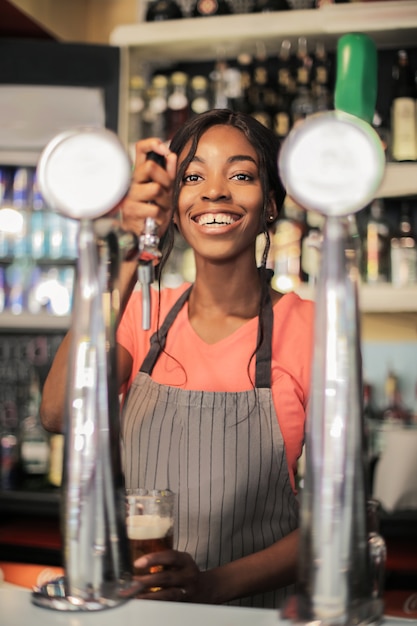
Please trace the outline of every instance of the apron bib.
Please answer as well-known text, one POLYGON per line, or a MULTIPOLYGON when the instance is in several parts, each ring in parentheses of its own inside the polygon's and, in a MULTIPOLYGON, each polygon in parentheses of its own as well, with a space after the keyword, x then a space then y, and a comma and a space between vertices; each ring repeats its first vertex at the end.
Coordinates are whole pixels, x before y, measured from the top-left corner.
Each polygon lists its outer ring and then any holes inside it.
MULTIPOLYGON (((273 310, 269 299, 264 312, 264 336, 256 357, 256 374, 255 389, 242 392, 211 392, 188 390, 159 384, 151 379, 152 370, 165 343, 168 331, 179 311, 189 297, 191 287, 179 299, 168 314, 157 336, 152 337, 150 350, 131 386, 123 411, 122 430, 125 477, 126 488, 170 489, 177 495, 176 524, 174 531, 174 548, 191 554, 201 570, 211 569, 263 549, 282 538, 298 526, 298 504, 290 483, 283 439, 275 411, 270 387, 273 310)), ((291 587, 259 594, 231 602, 235 605, 271 608, 280 606, 295 590, 291 587)))

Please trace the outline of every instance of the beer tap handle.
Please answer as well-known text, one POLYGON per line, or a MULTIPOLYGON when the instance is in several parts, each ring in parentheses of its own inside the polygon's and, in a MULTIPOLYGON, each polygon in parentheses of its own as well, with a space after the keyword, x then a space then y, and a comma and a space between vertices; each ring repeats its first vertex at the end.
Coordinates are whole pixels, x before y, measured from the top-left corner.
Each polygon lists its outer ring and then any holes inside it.
MULTIPOLYGON (((143 233, 139 236, 139 254, 138 259, 139 263, 138 270, 138 280, 141 284, 142 298, 142 328, 147 331, 150 327, 151 311, 151 295, 150 290, 155 278, 155 266, 161 257, 161 253, 159 249, 159 238, 157 232, 157 226, 154 219, 148 217, 145 221, 145 225, 143 233)), ((155 161, 156 163, 165 168, 165 157, 153 151, 147 152, 147 159, 155 161)))

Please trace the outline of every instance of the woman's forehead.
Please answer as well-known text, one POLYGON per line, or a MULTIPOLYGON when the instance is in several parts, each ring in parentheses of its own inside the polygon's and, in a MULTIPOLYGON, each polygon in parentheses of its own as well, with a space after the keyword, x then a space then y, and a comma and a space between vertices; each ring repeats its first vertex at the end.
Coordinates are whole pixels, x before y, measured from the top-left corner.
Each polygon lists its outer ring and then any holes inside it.
MULTIPOLYGON (((256 149, 248 139, 243 131, 231 125, 218 124, 210 127, 203 132, 198 141, 195 155, 206 150, 215 150, 216 152, 225 156, 236 154, 246 154, 258 163, 259 159, 256 149)), ((192 144, 191 138, 179 155, 182 162, 189 154, 192 144)))

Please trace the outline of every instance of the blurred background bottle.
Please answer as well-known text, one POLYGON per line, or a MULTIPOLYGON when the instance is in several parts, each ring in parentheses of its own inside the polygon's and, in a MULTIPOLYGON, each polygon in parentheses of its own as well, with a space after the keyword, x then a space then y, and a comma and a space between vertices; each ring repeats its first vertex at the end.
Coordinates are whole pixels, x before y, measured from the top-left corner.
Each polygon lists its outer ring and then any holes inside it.
POLYGON ((401 394, 400 383, 397 375, 391 370, 389 370, 386 377, 384 386, 385 398, 385 404, 381 412, 381 419, 385 424, 398 425, 407 425, 411 423, 411 411, 403 404, 401 394))
POLYGON ((289 3, 285 0, 256 0, 253 8, 253 12, 265 12, 286 11, 292 8, 289 3))
POLYGON ((31 490, 37 490, 46 488, 49 463, 49 436, 40 423, 39 412, 40 399, 41 395, 39 383, 39 378, 36 372, 32 370, 31 375, 27 408, 27 415, 22 421, 19 435, 20 443, 21 483, 23 488, 31 490))
POLYGON ((371 284, 380 283, 385 283, 390 281, 390 233, 388 224, 385 217, 383 200, 377 199, 371 203, 369 210, 369 215, 365 227, 363 239, 362 268, 362 275, 364 282, 371 284))
POLYGON ((207 111, 211 108, 211 102, 208 79, 203 75, 195 75, 190 82, 190 109, 191 115, 197 115, 207 111))
POLYGON ((169 141, 180 127, 181 128, 190 116, 190 105, 188 95, 188 75, 184 72, 177 71, 171 74, 169 81, 169 94, 167 100, 167 110, 166 114, 167 120, 167 126, 166 137, 169 141))
POLYGON ((391 142, 392 140, 391 151, 392 157, 394 161, 413 161, 417 160, 417 128, 416 101, 417 95, 415 82, 412 71, 409 64, 409 58, 406 50, 399 50, 397 54, 397 61, 393 68, 392 104, 391 105, 391 142))
POLYGON ((19 470, 19 454, 18 431, 18 418, 17 409, 14 402, 6 399, 0 405, 0 488, 4 490, 10 490, 14 489, 18 486, 19 470))
POLYGON ((152 77, 150 86, 147 90, 146 95, 146 106, 143 114, 144 130, 144 137, 158 137, 162 139, 166 139, 166 116, 168 93, 168 78, 163 74, 156 74, 152 77))
POLYGON ((225 15, 232 14, 232 11, 227 1, 225 0, 196 0, 192 8, 191 13, 192 17, 206 17, 218 15, 225 15))
POLYGON ((309 54, 306 38, 300 37, 298 40, 296 60, 296 93, 291 105, 292 123, 294 125, 298 122, 314 112, 315 105, 311 89, 311 75, 312 59, 309 54))
POLYGON ((271 253, 274 265, 274 275, 272 280, 272 284, 274 288, 283 293, 296 290, 301 281, 301 252, 302 238, 305 230, 304 215, 304 211, 295 205, 291 199, 287 196, 285 200, 282 215, 275 224, 275 230, 272 240, 272 248, 271 253))
POLYGON ((163 21, 170 20, 179 19, 183 17, 182 11, 179 5, 173 0, 152 0, 147 7, 145 18, 147 22, 163 21))
POLYGON ((143 112, 145 108, 145 99, 146 87, 144 78, 140 75, 136 74, 131 77, 129 86, 128 105, 129 114, 128 123, 128 144, 132 160, 134 160, 135 155, 135 151, 134 147, 136 142, 143 137, 143 112))
POLYGON ((367 516, 368 538, 368 544, 370 559, 370 569, 372 596, 373 599, 383 600, 385 587, 386 564, 387 554, 387 550, 386 543, 383 537, 380 533, 380 514, 381 506, 378 500, 372 499, 367 500, 367 516))
POLYGON ((400 215, 398 232, 393 233, 390 242, 391 268, 391 280, 393 285, 401 287, 402 286, 412 285, 417 283, 417 251, 416 238, 413 232, 410 211, 410 203, 403 201, 400 206, 400 215))

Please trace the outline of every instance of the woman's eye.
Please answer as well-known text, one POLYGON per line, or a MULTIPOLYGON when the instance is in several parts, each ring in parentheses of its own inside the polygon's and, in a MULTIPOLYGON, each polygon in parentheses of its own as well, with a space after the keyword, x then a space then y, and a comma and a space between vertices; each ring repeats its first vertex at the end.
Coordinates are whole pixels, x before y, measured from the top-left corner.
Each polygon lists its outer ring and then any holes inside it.
POLYGON ((183 181, 184 183, 191 182, 195 182, 201 179, 201 178, 199 175, 195 174, 189 174, 184 176, 183 181))
POLYGON ((239 174, 235 174, 232 178, 234 178, 241 181, 247 181, 252 180, 252 176, 242 173, 237 173, 239 174))

